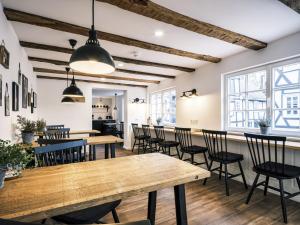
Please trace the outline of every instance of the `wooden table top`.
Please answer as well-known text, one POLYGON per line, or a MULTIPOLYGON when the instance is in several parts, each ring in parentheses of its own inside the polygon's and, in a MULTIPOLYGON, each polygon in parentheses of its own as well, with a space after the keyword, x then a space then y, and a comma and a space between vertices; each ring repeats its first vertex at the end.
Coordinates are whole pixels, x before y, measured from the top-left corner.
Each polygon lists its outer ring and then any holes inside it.
POLYGON ((35 221, 49 216, 53 216, 86 208, 136 195, 153 191, 186 183, 205 178, 210 176, 210 172, 198 167, 177 159, 158 153, 138 155, 95 161, 92 161, 56 166, 30 169, 23 172, 23 177, 14 180, 6 181, 4 188, 0 190, 0 218, 14 218, 21 221, 35 221))
POLYGON ((106 135, 104 136, 98 136, 86 137, 82 137, 82 139, 87 140, 87 144, 90 145, 107 144, 118 143, 122 143, 123 141, 124 140, 120 138, 112 135, 106 135))

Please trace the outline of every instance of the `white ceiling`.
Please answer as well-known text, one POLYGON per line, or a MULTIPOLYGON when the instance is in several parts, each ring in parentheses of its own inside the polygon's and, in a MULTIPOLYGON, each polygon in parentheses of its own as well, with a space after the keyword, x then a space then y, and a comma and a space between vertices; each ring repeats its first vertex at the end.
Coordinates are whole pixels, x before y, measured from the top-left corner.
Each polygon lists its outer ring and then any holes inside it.
POLYGON ((121 96, 124 95, 124 91, 120 90, 105 89, 93 88, 92 91, 92 96, 95 97, 111 97, 115 96, 115 93, 117 93, 117 96, 121 96))
MULTIPOLYGON (((202 21, 216 25, 268 43, 293 33, 300 31, 300 15, 277 0, 163 0, 152 0, 156 3, 178 12, 202 21)), ((96 2, 95 28, 99 30, 169 47, 222 58, 245 50, 245 48, 202 35, 129 12, 108 4, 96 2), (154 36, 155 30, 163 30, 165 34, 159 38, 154 36)), ((86 27, 91 27, 91 1, 85 0, 2 0, 4 6, 15 9, 55 19, 86 27)), ((134 58, 132 51, 138 51, 137 59, 174 65, 196 68, 208 62, 152 51, 105 41, 101 41, 101 45, 113 55, 129 58, 134 58)), ((20 40, 65 47, 69 47, 67 40, 71 38, 78 40, 78 47, 86 41, 86 37, 25 24, 13 22, 13 25, 20 40)), ((162 74, 175 75, 181 74, 182 72, 170 69, 125 64, 122 68, 162 74)), ((32 56, 69 61, 69 54, 46 51, 26 49, 28 55, 32 56)), ((115 73, 122 76, 146 79, 161 80, 161 78, 144 76, 130 75, 123 73, 115 73)), ((57 66, 43 64, 49 68, 57 68, 57 66)), ((34 62, 33 66, 41 66, 41 63, 34 62)))

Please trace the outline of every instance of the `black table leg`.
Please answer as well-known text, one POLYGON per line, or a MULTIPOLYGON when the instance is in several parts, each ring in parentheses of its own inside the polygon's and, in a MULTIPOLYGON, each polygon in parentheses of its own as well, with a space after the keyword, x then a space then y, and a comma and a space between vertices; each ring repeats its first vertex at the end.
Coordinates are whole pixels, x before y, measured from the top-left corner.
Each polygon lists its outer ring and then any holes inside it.
POLYGON ((96 145, 93 145, 93 160, 96 160, 96 145))
POLYGON ((155 192, 150 192, 148 196, 148 209, 147 218, 150 220, 151 224, 151 225, 155 225, 156 206, 157 191, 153 191, 155 192))
POLYGON ((185 192, 185 188, 184 184, 173 187, 175 188, 174 189, 175 199, 176 211, 176 215, 177 225, 188 225, 187 216, 186 205, 185 192))
POLYGON ((115 158, 116 157, 115 154, 116 156, 115 151, 115 143, 111 143, 110 145, 111 157, 111 158, 115 158))
POLYGON ((105 159, 108 159, 109 157, 109 144, 105 144, 105 159))

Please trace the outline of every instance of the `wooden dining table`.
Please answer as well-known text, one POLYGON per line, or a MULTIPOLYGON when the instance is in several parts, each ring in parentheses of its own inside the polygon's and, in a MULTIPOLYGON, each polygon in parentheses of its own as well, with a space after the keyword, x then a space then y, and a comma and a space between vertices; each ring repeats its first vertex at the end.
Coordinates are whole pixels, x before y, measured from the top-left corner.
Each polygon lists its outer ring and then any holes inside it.
POLYGON ((104 160, 92 161, 25 170, 22 177, 17 179, 5 182, 4 188, 0 190, 0 218, 31 222, 83 209, 145 193, 148 193, 148 208, 147 217, 153 225, 155 224, 157 191, 165 188, 174 187, 177 225, 187 225, 188 221, 186 208, 185 189, 185 184, 191 182, 206 178, 210 176, 210 172, 206 170, 175 158, 158 153, 150 153, 152 154, 137 155, 104 160))
MULTIPOLYGON (((100 134, 101 132, 97 130, 70 130, 69 134, 72 135, 87 134, 90 136, 94 136, 96 134, 100 134)), ((37 132, 36 131, 35 136, 38 136, 42 138, 44 135, 44 133, 42 132, 37 132)))

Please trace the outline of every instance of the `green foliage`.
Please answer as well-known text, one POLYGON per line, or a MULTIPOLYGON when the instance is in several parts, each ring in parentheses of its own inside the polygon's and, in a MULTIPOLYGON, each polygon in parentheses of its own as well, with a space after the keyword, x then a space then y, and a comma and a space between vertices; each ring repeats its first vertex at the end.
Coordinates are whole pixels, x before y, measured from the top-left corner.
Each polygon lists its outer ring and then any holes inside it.
POLYGON ((267 118, 265 119, 260 119, 254 122, 260 127, 270 127, 271 125, 271 119, 267 118))
POLYGON ((22 132, 34 133, 36 130, 36 122, 34 121, 29 120, 24 117, 20 116, 19 114, 17 117, 17 125, 18 129, 22 132))
POLYGON ((39 132, 45 131, 44 130, 46 127, 46 121, 43 119, 38 119, 36 122, 36 130, 39 132))
POLYGON ((10 163, 11 164, 14 166, 15 165, 23 165, 27 166, 33 159, 33 154, 32 150, 28 149, 28 151, 18 144, 12 144, 11 142, 2 140, 0 138, 0 164, 1 166, 5 166, 10 163))

